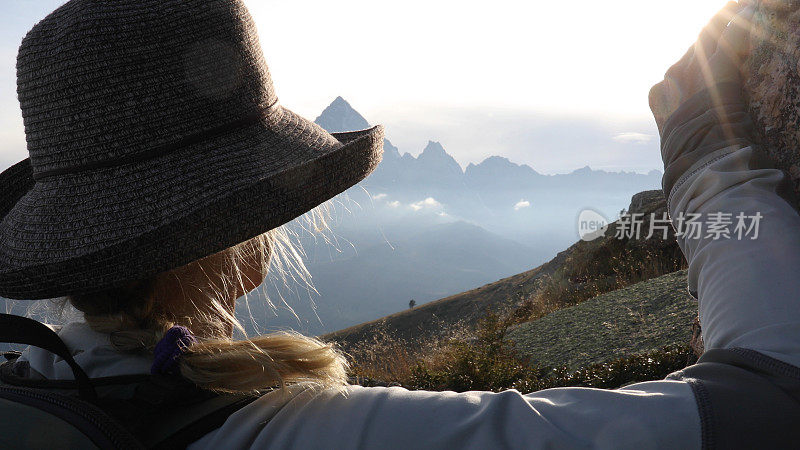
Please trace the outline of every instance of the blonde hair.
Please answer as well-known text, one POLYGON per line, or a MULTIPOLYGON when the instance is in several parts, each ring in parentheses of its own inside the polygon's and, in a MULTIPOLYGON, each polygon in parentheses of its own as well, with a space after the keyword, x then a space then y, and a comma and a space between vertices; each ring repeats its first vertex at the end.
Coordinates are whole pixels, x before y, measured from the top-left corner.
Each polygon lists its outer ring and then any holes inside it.
POLYGON ((230 298, 238 285, 240 291, 247 292, 245 269, 256 269, 265 275, 270 266, 285 278, 288 271, 305 268, 285 229, 278 228, 182 267, 114 289, 83 295, 68 296, 67 300, 84 314, 86 321, 94 330, 110 334, 112 343, 119 351, 152 353, 154 347, 168 329, 177 324, 188 327, 198 338, 198 342, 188 347, 179 364, 181 375, 202 388, 226 392, 245 392, 309 381, 325 386, 341 386, 346 384, 348 366, 346 360, 332 345, 292 332, 280 332, 239 340, 232 337, 234 329, 246 335, 243 327, 235 317, 229 303, 236 300, 230 298), (191 304, 192 314, 177 314, 172 309, 167 287, 177 282, 182 290, 191 289, 202 301, 191 304), (209 269, 203 265, 211 258, 224 258, 223 268, 209 269), (222 280, 222 285, 216 285, 212 280, 222 280), (209 276, 208 270, 216 270, 216 274, 209 276), (259 267, 244 267, 255 262, 259 267))

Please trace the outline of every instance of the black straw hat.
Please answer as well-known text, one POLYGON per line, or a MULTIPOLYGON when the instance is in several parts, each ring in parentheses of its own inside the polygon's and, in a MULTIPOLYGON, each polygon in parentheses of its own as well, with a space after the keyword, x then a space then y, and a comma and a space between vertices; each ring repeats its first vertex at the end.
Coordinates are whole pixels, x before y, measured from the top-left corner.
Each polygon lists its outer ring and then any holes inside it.
POLYGON ((241 0, 71 0, 36 25, 23 40, 17 57, 18 95, 22 110, 30 157, 0 174, 0 296, 19 299, 51 298, 100 290, 176 268, 244 241, 294 219, 364 179, 378 164, 382 156, 383 128, 332 134, 279 105, 251 18, 241 0))

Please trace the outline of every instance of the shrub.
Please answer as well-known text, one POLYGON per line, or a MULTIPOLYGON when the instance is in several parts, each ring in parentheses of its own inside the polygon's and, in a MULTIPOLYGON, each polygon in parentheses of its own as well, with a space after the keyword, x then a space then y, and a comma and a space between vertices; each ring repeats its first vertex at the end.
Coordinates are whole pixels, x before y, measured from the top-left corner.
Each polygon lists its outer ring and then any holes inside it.
POLYGON ((409 388, 432 390, 450 390, 460 392, 474 390, 500 391, 511 388, 529 390, 535 383, 539 374, 524 361, 517 357, 512 345, 505 338, 509 322, 494 314, 488 314, 480 323, 475 337, 467 340, 453 341, 438 354, 425 361, 418 361, 412 370, 410 379, 404 384, 409 388))
POLYGON ((357 383, 374 385, 395 384, 406 384, 411 377, 413 368, 421 361, 427 361, 442 353, 444 348, 448 348, 451 342, 457 342, 468 339, 469 328, 459 322, 445 330, 442 326, 441 334, 434 338, 426 337, 423 343, 416 339, 411 341, 397 337, 396 333, 383 327, 379 327, 369 340, 364 340, 344 348, 351 362, 351 375, 357 383))

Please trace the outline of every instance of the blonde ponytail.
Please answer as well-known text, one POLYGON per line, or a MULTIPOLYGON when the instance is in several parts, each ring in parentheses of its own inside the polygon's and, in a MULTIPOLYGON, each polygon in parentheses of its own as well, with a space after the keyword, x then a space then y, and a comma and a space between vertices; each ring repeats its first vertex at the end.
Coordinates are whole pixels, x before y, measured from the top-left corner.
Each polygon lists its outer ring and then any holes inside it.
MULTIPOLYGON (((292 332, 279 332, 242 340, 234 340, 231 336, 234 329, 243 333, 244 329, 226 305, 235 286, 245 286, 247 281, 242 275, 247 261, 260 261, 262 273, 266 273, 271 260, 279 275, 286 278, 286 267, 292 268, 305 281, 307 275, 298 251, 292 245, 285 230, 278 228, 226 250, 226 265, 220 286, 207 283, 209 279, 194 279, 188 274, 198 272, 193 265, 202 265, 204 260, 158 275, 152 279, 134 282, 120 288, 91 294, 67 297, 70 303, 83 313, 88 324, 97 331, 110 334, 112 344, 121 352, 152 353, 155 345, 169 328, 176 324, 186 326, 197 335, 198 342, 188 347, 179 364, 181 375, 202 388, 225 392, 245 392, 309 381, 325 386, 341 386, 347 383, 347 361, 332 345, 292 332), (181 289, 192 289, 202 293, 207 300, 201 305, 193 304, 194 314, 176 314, 169 309, 164 286, 169 281, 180 283, 181 289)), ((199 272, 206 273, 204 266, 199 272)))
POLYGON ((199 386, 209 389, 230 392, 244 392, 272 386, 283 387, 288 383, 311 381, 326 385, 343 385, 347 377, 346 370, 347 364, 343 357, 330 346, 313 339, 292 333, 282 332, 261 336, 243 341, 225 340, 217 340, 201 342, 191 346, 180 362, 181 374, 199 386))

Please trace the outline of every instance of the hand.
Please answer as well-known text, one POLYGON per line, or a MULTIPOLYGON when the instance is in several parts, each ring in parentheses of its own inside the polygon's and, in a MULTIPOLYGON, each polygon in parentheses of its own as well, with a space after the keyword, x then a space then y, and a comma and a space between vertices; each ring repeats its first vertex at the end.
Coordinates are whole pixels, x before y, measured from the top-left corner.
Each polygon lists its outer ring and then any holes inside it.
POLYGON ((649 95, 650 106, 655 118, 659 131, 663 137, 664 125, 669 117, 692 96, 705 89, 709 90, 713 102, 717 104, 722 103, 714 100, 716 86, 722 83, 741 83, 741 66, 749 51, 749 37, 754 9, 752 5, 731 1, 721 10, 714 17, 702 31, 697 41, 688 51, 683 58, 666 72, 665 79, 652 88, 649 95))

